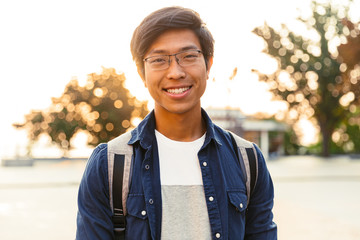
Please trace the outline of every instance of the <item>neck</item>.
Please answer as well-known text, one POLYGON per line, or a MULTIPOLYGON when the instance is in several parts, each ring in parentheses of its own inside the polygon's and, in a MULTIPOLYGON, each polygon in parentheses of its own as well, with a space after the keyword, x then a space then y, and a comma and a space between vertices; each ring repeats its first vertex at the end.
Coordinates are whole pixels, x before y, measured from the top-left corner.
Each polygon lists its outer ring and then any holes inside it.
POLYGON ((161 109, 155 108, 156 129, 165 136, 173 140, 178 141, 188 142, 193 141, 201 137, 206 131, 206 126, 205 122, 202 117, 201 112, 201 108, 188 112, 179 114, 175 113, 170 113, 161 109))

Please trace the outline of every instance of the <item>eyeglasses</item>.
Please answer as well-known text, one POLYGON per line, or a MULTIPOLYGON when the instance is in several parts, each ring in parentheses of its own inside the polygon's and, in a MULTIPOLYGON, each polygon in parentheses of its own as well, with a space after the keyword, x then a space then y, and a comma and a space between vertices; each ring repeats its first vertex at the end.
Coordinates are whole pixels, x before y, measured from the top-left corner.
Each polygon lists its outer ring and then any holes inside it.
POLYGON ((149 67, 153 70, 163 70, 167 69, 170 65, 171 61, 169 57, 174 56, 176 61, 180 66, 185 67, 197 64, 201 58, 202 52, 202 51, 193 49, 195 50, 188 50, 169 55, 158 55, 145 58, 143 61, 146 62, 149 67))

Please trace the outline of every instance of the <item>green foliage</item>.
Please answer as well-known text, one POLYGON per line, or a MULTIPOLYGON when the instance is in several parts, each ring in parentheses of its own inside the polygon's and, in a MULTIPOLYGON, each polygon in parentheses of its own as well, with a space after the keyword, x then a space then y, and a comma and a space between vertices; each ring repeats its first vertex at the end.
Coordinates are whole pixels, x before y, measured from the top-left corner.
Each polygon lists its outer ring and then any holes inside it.
POLYGON ((100 74, 93 73, 88 75, 87 83, 83 87, 78 84, 77 80, 72 80, 66 87, 62 95, 58 98, 53 98, 51 106, 43 111, 33 111, 29 114, 25 116, 26 121, 22 124, 14 124, 14 126, 27 129, 30 141, 36 141, 40 135, 44 133, 50 136, 51 140, 57 144, 64 150, 65 154, 71 148, 70 141, 75 134, 80 130, 88 132, 90 136, 88 144, 95 146, 101 142, 106 142, 123 133, 129 128, 133 127, 131 122, 135 118, 142 119, 148 112, 146 102, 142 102, 133 97, 128 90, 124 86, 125 77, 124 74, 117 74, 114 68, 106 69, 100 74))
POLYGON ((289 113, 288 120, 293 123, 297 121, 300 117, 315 118, 319 125, 322 138, 322 155, 328 156, 330 152, 330 148, 331 138, 334 131, 344 119, 348 118, 350 107, 360 100, 360 91, 353 91, 351 85, 353 84, 346 73, 347 67, 342 58, 338 57, 336 43, 339 39, 346 38, 348 30, 347 26, 342 23, 342 15, 347 15, 348 8, 343 6, 336 6, 329 3, 318 3, 314 1, 312 6, 313 16, 308 19, 298 19, 308 27, 309 32, 315 33, 317 37, 312 39, 297 35, 289 30, 284 24, 279 32, 265 23, 264 26, 255 28, 253 32, 264 39, 266 46, 264 52, 278 60, 278 70, 271 74, 267 75, 254 70, 259 75, 259 79, 268 83, 276 99, 286 101, 289 107, 289 113), (354 96, 353 100, 348 97, 350 92, 354 96), (347 103, 344 101, 350 99, 347 103))
POLYGON ((350 124, 346 125, 346 134, 350 137, 347 139, 349 139, 346 143, 346 145, 342 145, 346 148, 344 149, 347 153, 349 152, 356 153, 360 153, 360 137, 359 139, 360 133, 360 123, 355 123, 357 124, 350 124))
POLYGON ((285 155, 295 155, 299 154, 299 150, 301 147, 298 142, 298 138, 293 129, 290 129, 284 133, 284 145, 285 155))
POLYGON ((352 110, 349 114, 347 118, 342 121, 334 132, 333 137, 333 141, 334 139, 333 145, 332 152, 337 153, 360 153, 360 137, 359 139, 360 133, 360 107, 352 108, 352 110))

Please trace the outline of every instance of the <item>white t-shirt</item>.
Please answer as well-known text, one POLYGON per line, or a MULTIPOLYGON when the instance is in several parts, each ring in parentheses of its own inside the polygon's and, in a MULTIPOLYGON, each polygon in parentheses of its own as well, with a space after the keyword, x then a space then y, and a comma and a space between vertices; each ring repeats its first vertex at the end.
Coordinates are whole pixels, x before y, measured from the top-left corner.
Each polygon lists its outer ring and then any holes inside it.
POLYGON ((206 202, 205 199, 201 171, 199 161, 197 155, 205 140, 205 134, 200 138, 192 142, 182 142, 171 140, 155 130, 159 153, 160 173, 162 201, 162 216, 161 239, 165 240, 169 239, 173 240, 198 239, 211 239, 211 231, 206 202))

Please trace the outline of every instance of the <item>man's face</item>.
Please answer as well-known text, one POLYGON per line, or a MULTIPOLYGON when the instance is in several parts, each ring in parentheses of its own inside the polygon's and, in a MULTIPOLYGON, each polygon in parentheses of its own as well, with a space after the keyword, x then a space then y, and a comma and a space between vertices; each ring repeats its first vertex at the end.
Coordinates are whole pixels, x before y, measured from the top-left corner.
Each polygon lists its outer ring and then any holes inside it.
MULTIPOLYGON (((151 95, 155 102, 155 112, 182 114, 194 110, 200 110, 200 99, 206 89, 206 84, 213 59, 209 59, 207 69, 204 58, 201 54, 199 61, 189 66, 183 67, 178 64, 174 56, 170 57, 171 62, 168 68, 161 70, 155 70, 145 61, 145 72, 143 80, 151 95)), ((186 29, 173 29, 165 32, 158 37, 152 44, 145 55, 145 58, 154 56, 175 54, 184 51, 185 49, 202 50, 199 40, 193 31, 186 29)))

